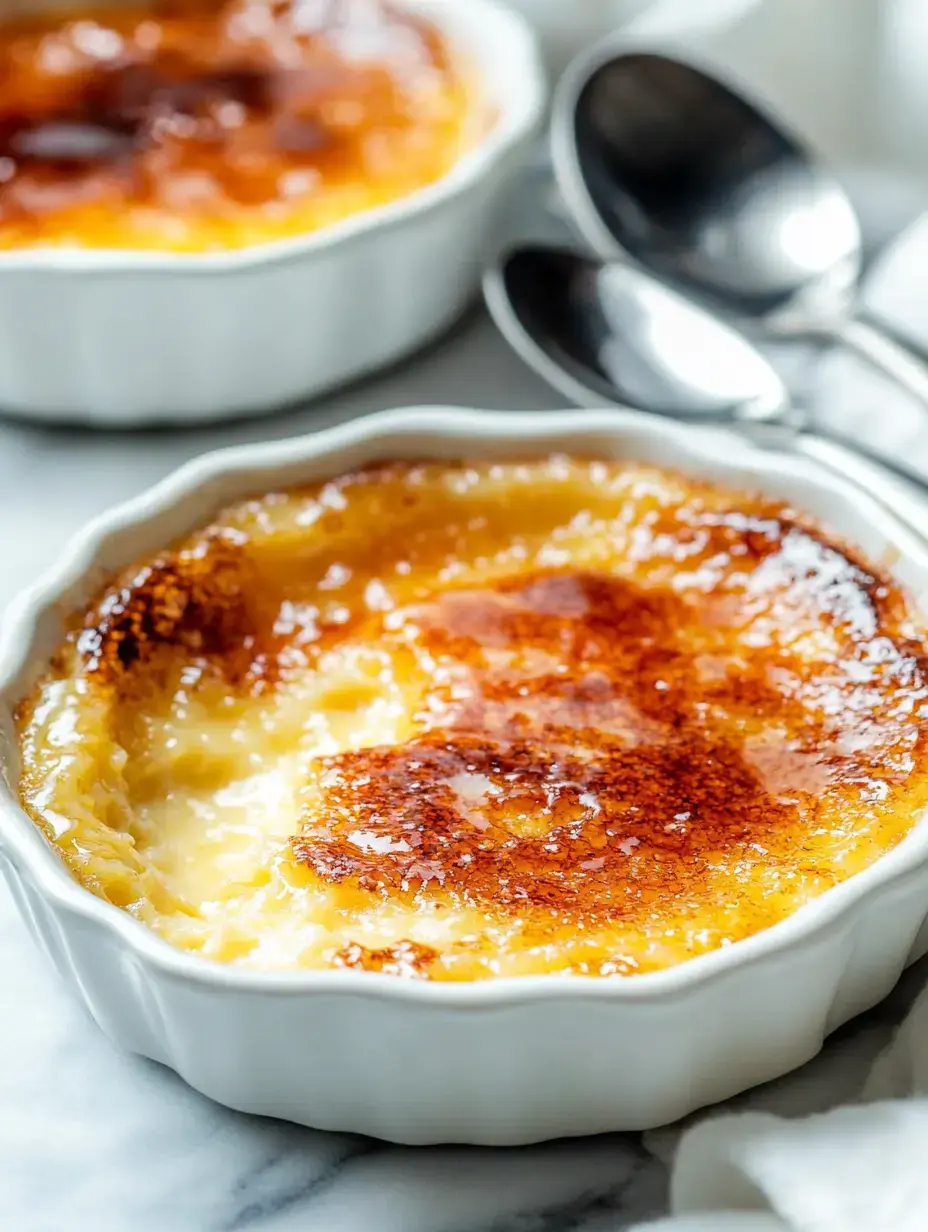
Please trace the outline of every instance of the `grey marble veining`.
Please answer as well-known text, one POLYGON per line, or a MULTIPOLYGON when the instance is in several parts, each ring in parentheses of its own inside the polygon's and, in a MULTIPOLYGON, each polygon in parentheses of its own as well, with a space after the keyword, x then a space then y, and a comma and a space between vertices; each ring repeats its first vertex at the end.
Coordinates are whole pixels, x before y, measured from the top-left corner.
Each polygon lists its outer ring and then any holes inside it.
MULTIPOLYGON (((355 1137, 320 1133, 229 1112, 187 1088, 172 1072, 116 1050, 71 1002, 29 940, 4 890, 0 888, 0 970, 4 992, 0 1017, 0 1228, 5 1232, 182 1232, 618 1232, 666 1208, 666 1165, 677 1130, 558 1143, 520 1150, 398 1149, 355 1137)), ((418 402, 518 408, 551 408, 559 400, 518 365, 484 319, 475 315, 453 335, 404 368, 310 408, 221 428, 183 433, 99 434, 0 421, 0 607, 51 560, 75 528, 106 506, 133 495, 197 452, 222 444, 293 435, 372 409, 418 402)), ((907 46, 886 14, 906 14, 921 27, 921 0, 862 0, 852 8, 868 15, 876 33, 828 56, 827 73, 785 71, 797 46, 792 21, 774 21, 771 1, 750 36, 734 39, 727 55, 745 76, 763 60, 762 83, 772 96, 807 121, 817 142, 850 160, 887 148, 904 88, 883 66, 871 91, 858 89, 860 64, 878 37, 907 46), (883 129, 861 125, 845 99, 858 99, 882 97, 883 129)), ((797 1075, 743 1098, 785 1112, 809 1112, 856 1093, 871 1058, 882 1048, 928 970, 923 964, 886 1005, 837 1034, 820 1057, 797 1075)), ((868 232, 879 244, 923 203, 910 179, 882 181, 878 225, 868 232)), ((784 0, 780 7, 828 29, 848 0, 784 0)), ((909 142, 896 162, 924 175, 923 143, 909 142)), ((822 42, 804 40, 803 57, 817 55, 822 42)))
MULTIPOLYGON (((66 995, 33 948, 5 892, 0 889, 0 964, 5 990, 0 1027, 0 1228, 18 1232, 298 1232, 617 1232, 666 1208, 666 1157, 675 1135, 623 1135, 506 1151, 458 1148, 404 1149, 349 1136, 321 1133, 230 1112, 194 1092, 162 1066, 117 1051, 66 995)), ((426 401, 541 409, 555 405, 555 398, 518 365, 482 317, 474 316, 450 338, 406 369, 330 399, 321 407, 203 432, 108 435, 0 422, 0 523, 5 528, 0 604, 51 560, 75 527, 106 506, 137 492, 195 453, 220 444, 296 434, 375 407, 426 401)), ((885 1042, 909 995, 905 986, 886 1008, 843 1032, 804 1074, 765 1096, 796 1112, 818 1108, 845 1091, 852 1095, 867 1060, 885 1042)))
MULTIPOLYGON (((0 1028, 0 1228, 23 1232, 71 1229, 156 1232, 303 1232, 598 1232, 620 1228, 663 1207, 664 1170, 632 1136, 553 1144, 519 1151, 395 1148, 348 1136, 325 1134, 229 1112, 187 1088, 176 1076, 156 1064, 118 1052, 70 1000, 32 946, 4 890, 0 892, 0 961, 5 993, 0 1028)), ((376 407, 434 402, 544 409, 556 400, 512 359, 483 318, 475 316, 412 367, 326 401, 325 406, 206 431, 106 435, 0 422, 0 523, 5 529, 0 605, 49 563, 75 528, 106 506, 137 493, 193 454, 222 444, 297 434, 376 407)))
POLYGON ((230 1112, 193 1092, 163 1067, 116 1051, 66 996, 31 946, 5 897, 0 902, 0 962, 7 994, 0 1030, 3 1064, 0 1076, 0 1227, 26 1232, 67 1229, 221 1232, 305 1229, 346 1232, 555 1232, 623 1227, 625 1220, 657 1209, 662 1201, 662 1169, 631 1137, 558 1144, 512 1152, 458 1149, 408 1150, 341 1135, 324 1134, 230 1112))

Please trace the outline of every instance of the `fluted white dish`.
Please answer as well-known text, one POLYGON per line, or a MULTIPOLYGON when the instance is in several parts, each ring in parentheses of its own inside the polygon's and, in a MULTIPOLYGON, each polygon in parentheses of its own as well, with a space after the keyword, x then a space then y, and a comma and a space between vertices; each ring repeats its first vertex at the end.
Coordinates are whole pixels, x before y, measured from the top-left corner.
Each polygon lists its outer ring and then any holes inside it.
MULTIPOLYGON (((251 413, 299 401, 397 360, 448 328, 474 297, 499 202, 542 122, 547 84, 535 33, 526 21, 497 0, 396 0, 398 8, 424 16, 442 32, 461 67, 475 82, 474 121, 482 133, 442 179, 410 195, 301 236, 226 252, 199 254, 87 249, 23 249, 0 252, 0 410, 38 419, 79 422, 101 427, 207 422, 251 413)), ((47 0, 14 0, 15 11, 50 7, 47 0)))
POLYGON ((801 457, 759 449, 729 433, 618 411, 480 412, 434 407, 387 412, 308 437, 206 454, 141 496, 103 515, 76 538, 55 567, 8 609, 0 634, 0 867, 31 930, 65 982, 112 1041, 172 1067, 196 1089, 234 1108, 333 1130, 361 1132, 404 1143, 524 1143, 559 1136, 653 1127, 795 1068, 815 1054, 828 1032, 884 997, 907 963, 928 950, 928 825, 919 824, 902 843, 871 866, 761 934, 664 971, 630 978, 531 976, 458 984, 419 982, 353 971, 264 972, 221 965, 172 947, 124 911, 104 902, 73 880, 53 847, 18 805, 14 709, 42 672, 71 612, 84 606, 106 576, 196 527, 226 502, 273 487, 316 481, 375 460, 394 458, 523 457, 557 451, 651 461, 719 481, 766 491, 822 517, 876 560, 885 560, 923 608, 928 604, 928 549, 867 493, 801 457))

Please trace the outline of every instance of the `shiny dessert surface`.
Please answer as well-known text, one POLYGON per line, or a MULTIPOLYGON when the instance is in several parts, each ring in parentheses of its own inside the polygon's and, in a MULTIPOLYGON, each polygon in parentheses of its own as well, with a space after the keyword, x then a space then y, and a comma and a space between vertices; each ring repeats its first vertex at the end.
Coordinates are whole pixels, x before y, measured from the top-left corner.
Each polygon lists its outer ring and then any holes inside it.
POLYGON ((135 0, 103 7, 51 9, 0 24, 0 248, 60 246, 200 252, 243 247, 303 234, 399 199, 443 177, 472 142, 477 118, 471 91, 442 36, 430 23, 377 0, 135 0))
POLYGON ((345 968, 444 981, 546 973, 627 977, 668 967, 759 932, 880 857, 906 836, 928 802, 928 662, 922 620, 892 578, 824 528, 775 501, 643 465, 556 457, 508 464, 384 463, 308 489, 266 494, 226 509, 206 528, 116 577, 75 624, 47 674, 20 709, 21 801, 82 883, 177 945, 215 960, 262 968, 345 968))

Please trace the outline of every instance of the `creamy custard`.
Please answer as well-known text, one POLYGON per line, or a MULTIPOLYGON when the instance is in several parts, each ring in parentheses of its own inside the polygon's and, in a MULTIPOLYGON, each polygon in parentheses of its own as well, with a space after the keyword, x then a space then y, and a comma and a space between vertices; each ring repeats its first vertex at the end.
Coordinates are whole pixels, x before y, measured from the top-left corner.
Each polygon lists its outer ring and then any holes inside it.
POLYGON ((480 128, 475 103, 438 30, 377 0, 155 0, 48 12, 0 23, 0 248, 64 246, 197 251, 236 248, 302 234, 408 195, 443 176, 468 148, 480 128))
POLYGON ((894 581, 815 523, 772 501, 639 465, 557 457, 518 464, 392 464, 360 471, 310 489, 273 493, 235 505, 185 541, 116 577, 78 622, 20 714, 23 804, 84 886, 133 914, 173 944, 215 960, 265 968, 357 968, 446 981, 546 972, 626 976, 667 967, 758 932, 877 859, 907 833, 928 801, 928 662, 922 625, 894 581))

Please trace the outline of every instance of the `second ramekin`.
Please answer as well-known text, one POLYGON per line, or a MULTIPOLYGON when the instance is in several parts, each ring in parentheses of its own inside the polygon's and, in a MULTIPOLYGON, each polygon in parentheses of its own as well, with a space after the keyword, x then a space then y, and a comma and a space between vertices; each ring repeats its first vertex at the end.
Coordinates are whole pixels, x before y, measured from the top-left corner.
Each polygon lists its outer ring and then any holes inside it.
MULTIPOLYGON (((24 416, 105 427, 206 422, 291 404, 394 361, 443 331, 460 315, 477 290, 491 223, 510 175, 519 165, 544 113, 546 84, 535 35, 527 22, 496 0, 397 0, 400 7, 433 21, 476 84, 478 110, 493 115, 485 136, 440 180, 410 196, 301 237, 219 254, 36 249, 0 252, 0 409, 24 416)), ((23 0, 18 7, 29 10, 38 0, 23 0)))
POLYGON ((371 461, 391 458, 528 457, 555 451, 653 461, 713 479, 769 491, 825 519, 873 558, 886 560, 923 608, 928 604, 928 550, 866 493, 803 458, 763 451, 728 433, 614 411, 499 413, 425 408, 378 415, 302 439, 217 452, 193 462, 150 491, 98 519, 73 543, 58 565, 8 611, 0 638, 0 865, 25 919, 64 981, 107 1034, 121 1046, 165 1063, 203 1093, 230 1107, 332 1130, 356 1131, 400 1142, 514 1144, 554 1137, 653 1127, 791 1070, 815 1055, 827 1033, 887 994, 906 963, 928 950, 928 825, 924 824, 878 862, 763 933, 665 971, 631 978, 525 977, 466 984, 425 983, 351 971, 260 972, 219 965, 171 947, 122 910, 101 901, 71 878, 56 852, 16 803, 17 755, 12 713, 58 645, 67 613, 84 606, 104 577, 204 522, 222 503, 269 488, 318 480, 371 461))

